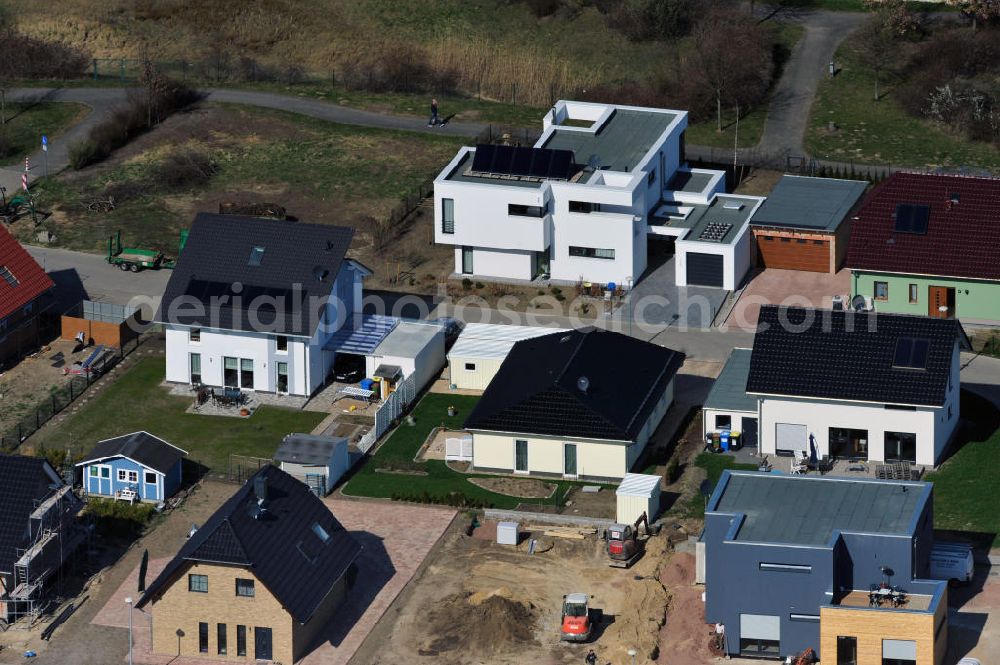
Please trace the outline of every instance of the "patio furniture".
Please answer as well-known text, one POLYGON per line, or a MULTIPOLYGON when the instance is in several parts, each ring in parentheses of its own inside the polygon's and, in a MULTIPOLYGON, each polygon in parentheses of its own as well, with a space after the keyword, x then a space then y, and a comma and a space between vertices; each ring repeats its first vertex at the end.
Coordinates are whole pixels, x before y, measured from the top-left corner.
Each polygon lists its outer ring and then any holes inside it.
POLYGON ((131 504, 135 502, 138 498, 137 492, 132 487, 127 487, 115 492, 115 499, 118 500, 126 501, 131 504))
POLYGON ((338 394, 341 394, 345 396, 362 400, 370 404, 375 394, 375 390, 370 390, 354 386, 348 386, 338 390, 338 394))
POLYGON ((245 394, 240 389, 227 387, 223 389, 221 394, 212 391, 212 396, 215 402, 222 406, 238 406, 246 402, 245 394))
POLYGON ((876 467, 876 478, 882 480, 902 480, 911 481, 913 476, 911 464, 908 462, 895 462, 897 463, 879 464, 876 467))

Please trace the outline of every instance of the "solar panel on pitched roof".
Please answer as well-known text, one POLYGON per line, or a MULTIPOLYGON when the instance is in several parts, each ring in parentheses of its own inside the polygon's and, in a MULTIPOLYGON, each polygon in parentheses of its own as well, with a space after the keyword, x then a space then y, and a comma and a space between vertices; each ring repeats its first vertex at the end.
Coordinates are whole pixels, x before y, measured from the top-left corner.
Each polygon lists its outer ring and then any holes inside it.
POLYGON ((478 172, 488 173, 493 161, 495 152, 495 146, 491 144, 478 144, 475 151, 471 170, 478 172))
POLYGON ((568 180, 571 176, 571 170, 574 160, 574 153, 566 150, 553 150, 552 160, 550 165, 548 177, 568 180))
POLYGON ((928 353, 929 341, 925 339, 918 339, 903 337, 897 340, 894 355, 893 366, 898 368, 919 369, 926 369, 926 364, 928 353))
POLYGON ((531 171, 531 165, 533 157, 534 149, 519 147, 515 149, 513 160, 511 164, 510 174, 518 176, 529 176, 531 171))
POLYGON ((929 206, 904 203, 900 203, 896 205, 895 214, 895 224, 894 229, 898 232, 918 234, 926 234, 929 215, 929 206))

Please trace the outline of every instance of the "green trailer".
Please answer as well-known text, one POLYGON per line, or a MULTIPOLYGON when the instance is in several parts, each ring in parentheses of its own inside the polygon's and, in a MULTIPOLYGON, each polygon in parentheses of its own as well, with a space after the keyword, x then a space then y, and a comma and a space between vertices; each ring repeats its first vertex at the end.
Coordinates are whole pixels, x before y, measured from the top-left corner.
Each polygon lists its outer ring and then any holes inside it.
MULTIPOLYGON (((120 229, 114 236, 110 236, 108 240, 107 262, 112 265, 118 266, 120 270, 125 271, 138 272, 145 269, 171 269, 175 266, 176 260, 168 257, 158 250, 132 247, 122 247, 121 233, 120 229)), ((180 235, 179 250, 183 249, 188 234, 188 230, 182 230, 180 235)))

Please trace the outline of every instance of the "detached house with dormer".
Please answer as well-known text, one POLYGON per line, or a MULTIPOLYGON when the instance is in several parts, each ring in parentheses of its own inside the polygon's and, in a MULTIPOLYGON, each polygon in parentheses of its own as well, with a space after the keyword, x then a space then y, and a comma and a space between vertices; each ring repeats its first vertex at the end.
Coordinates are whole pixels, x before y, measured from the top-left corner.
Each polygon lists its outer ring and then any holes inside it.
POLYGON ((907 462, 931 467, 939 463, 959 422, 960 346, 965 336, 957 320, 904 315, 794 308, 766 305, 761 307, 746 384, 747 395, 758 397, 760 453, 766 454, 807 452, 814 448, 817 456, 883 462, 907 462))
POLYGON ((320 387, 330 371, 336 351, 328 347, 335 333, 358 322, 361 308, 362 280, 372 273, 359 263, 345 257, 354 232, 349 228, 259 218, 201 213, 195 218, 186 244, 165 291, 156 320, 166 328, 167 382, 307 396, 320 387))

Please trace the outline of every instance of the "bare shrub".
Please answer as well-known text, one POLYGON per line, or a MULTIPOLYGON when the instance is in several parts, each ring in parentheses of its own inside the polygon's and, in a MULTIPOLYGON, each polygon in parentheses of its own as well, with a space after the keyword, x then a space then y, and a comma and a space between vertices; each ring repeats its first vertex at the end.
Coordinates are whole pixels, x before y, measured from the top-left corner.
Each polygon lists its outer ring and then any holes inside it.
POLYGON ((69 79, 82 77, 90 61, 89 55, 80 49, 57 42, 46 41, 18 33, 13 27, 4 26, 0 28, 0 77, 10 79, 69 79))
POLYGON ((359 220, 359 226, 365 230, 372 239, 374 249, 379 251, 385 248, 388 244, 395 236, 395 229, 388 217, 376 217, 372 215, 363 215, 359 220))
POLYGON ((188 146, 173 150, 157 163, 150 173, 150 177, 154 183, 169 189, 181 189, 204 185, 218 172, 218 165, 208 152, 198 148, 188 146))
POLYGON ((525 0, 525 3, 533 15, 540 18, 552 15, 560 8, 561 4, 560 0, 525 0))

